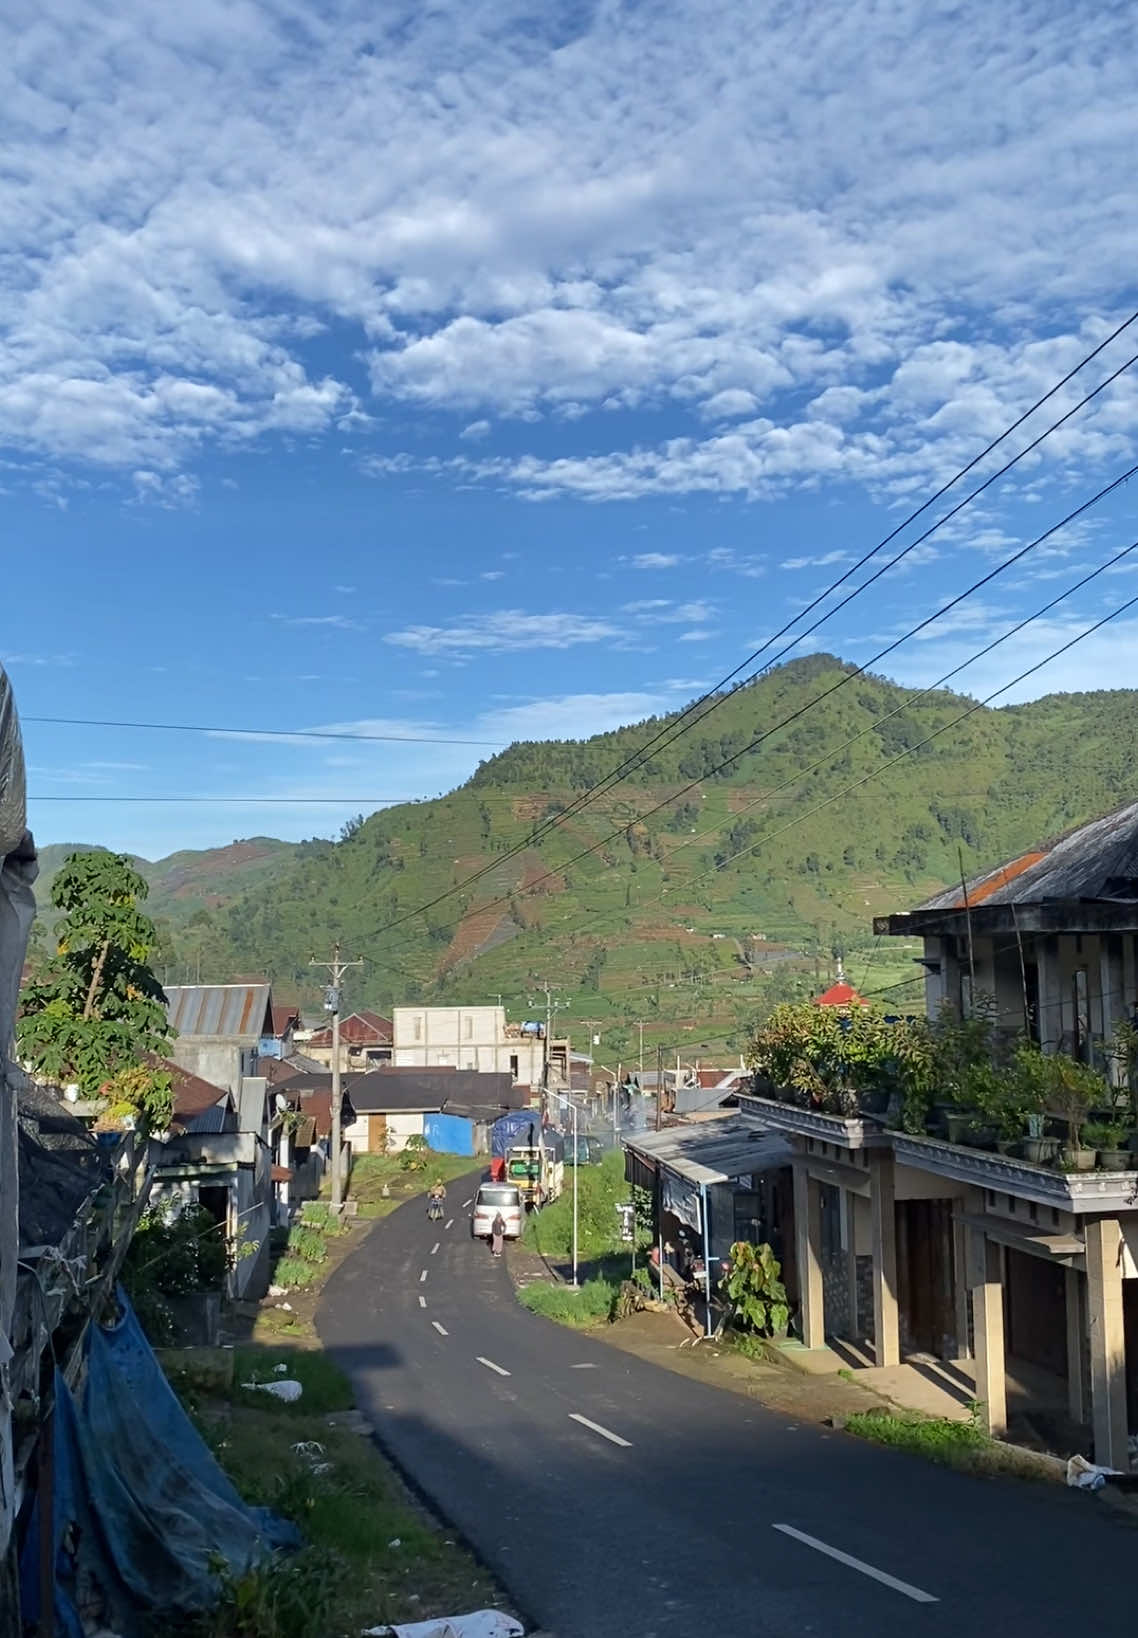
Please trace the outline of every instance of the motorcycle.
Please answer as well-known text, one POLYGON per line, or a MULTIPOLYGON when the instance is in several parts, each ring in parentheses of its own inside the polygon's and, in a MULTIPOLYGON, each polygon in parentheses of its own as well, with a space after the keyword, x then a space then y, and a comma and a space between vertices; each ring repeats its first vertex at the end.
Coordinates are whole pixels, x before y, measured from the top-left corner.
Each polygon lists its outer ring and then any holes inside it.
POLYGON ((432 1221, 437 1221, 442 1219, 444 1214, 444 1200, 433 1196, 429 1201, 428 1206, 428 1219, 432 1221))

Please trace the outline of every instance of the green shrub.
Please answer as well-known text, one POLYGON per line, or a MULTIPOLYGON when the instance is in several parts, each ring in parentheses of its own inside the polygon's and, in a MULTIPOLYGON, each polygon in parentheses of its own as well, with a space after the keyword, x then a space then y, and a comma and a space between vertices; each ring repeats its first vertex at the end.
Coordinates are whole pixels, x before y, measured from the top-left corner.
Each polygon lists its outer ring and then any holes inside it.
POLYGON ((971 1466, 976 1453, 985 1450, 993 1442, 979 1424, 978 1407, 974 1407, 968 1421, 957 1421, 944 1418, 899 1415, 884 1409, 857 1413, 849 1418, 846 1425, 848 1431, 881 1444, 909 1451, 948 1466, 971 1466))
POLYGON ((289 1260, 298 1258, 309 1263, 318 1264, 325 1260, 327 1249, 323 1233, 315 1227, 297 1223, 289 1230, 286 1256, 289 1260))
POLYGON ((274 1271, 274 1283, 285 1287, 296 1288, 309 1286, 317 1276, 317 1265, 299 1258, 289 1256, 281 1259, 274 1271))

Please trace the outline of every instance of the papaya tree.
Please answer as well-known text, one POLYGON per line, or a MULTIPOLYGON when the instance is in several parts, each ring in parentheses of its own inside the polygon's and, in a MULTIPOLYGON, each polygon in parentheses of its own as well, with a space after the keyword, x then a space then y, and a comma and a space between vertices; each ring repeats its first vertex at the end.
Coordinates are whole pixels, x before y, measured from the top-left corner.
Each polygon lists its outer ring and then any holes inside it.
POLYGON ((69 856, 52 883, 52 904, 63 913, 54 930, 55 950, 38 968, 22 994, 17 1036, 20 1057, 35 1073, 58 1083, 76 1083, 87 1096, 107 1095, 113 1107, 130 1108, 144 1129, 160 1129, 168 1124, 171 1106, 170 1076, 148 1063, 148 1055, 167 1053, 171 1038, 163 991, 149 964, 159 941, 153 924, 140 909, 149 889, 127 856, 96 850, 69 856))

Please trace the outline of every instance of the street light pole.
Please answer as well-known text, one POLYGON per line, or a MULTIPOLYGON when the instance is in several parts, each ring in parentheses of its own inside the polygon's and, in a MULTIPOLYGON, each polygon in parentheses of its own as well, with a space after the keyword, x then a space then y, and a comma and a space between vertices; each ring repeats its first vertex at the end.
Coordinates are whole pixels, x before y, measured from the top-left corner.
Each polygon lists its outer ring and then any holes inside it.
POLYGON ((332 1021, 331 1152, 331 1208, 333 1215, 338 1216, 342 1207, 343 1184, 342 1167, 341 1110, 340 1023, 343 975, 349 968, 363 965, 362 960, 342 961, 340 954, 340 944, 336 942, 330 963, 318 961, 313 956, 309 965, 324 967, 329 971, 331 982, 326 991, 325 1010, 331 1013, 332 1021))

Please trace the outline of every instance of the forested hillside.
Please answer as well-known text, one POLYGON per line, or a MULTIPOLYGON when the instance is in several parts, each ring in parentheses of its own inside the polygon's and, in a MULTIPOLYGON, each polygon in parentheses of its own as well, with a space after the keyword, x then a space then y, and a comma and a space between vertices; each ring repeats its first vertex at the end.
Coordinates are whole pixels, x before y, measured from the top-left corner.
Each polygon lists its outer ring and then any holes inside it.
MULTIPOLYGON (((628 1051, 644 1019, 647 1042, 677 1046, 739 1038, 739 1025, 778 997, 828 978, 833 950, 844 949, 853 981, 872 991, 913 979, 912 950, 870 938, 872 914, 908 905, 968 872, 1132 797, 1138 749, 1138 695, 1125 691, 1059 696, 1004 710, 983 709, 922 745, 971 703, 947 692, 922 697, 881 678, 857 677, 720 773, 717 767, 851 672, 832 656, 813 656, 787 665, 725 697, 714 712, 594 804, 566 817, 535 846, 524 846, 534 830, 665 726, 667 718, 578 742, 518 744, 483 764, 468 783, 443 799, 381 810, 339 842, 307 842, 231 903, 172 930, 172 978, 268 971, 283 996, 311 995, 308 957, 340 938, 347 953, 367 958, 350 1000, 382 1005, 411 998, 504 999, 515 1013, 529 1011, 538 979, 560 985, 570 1021, 596 1020, 606 1052, 628 1051), (457 896, 441 897, 476 871, 486 873, 457 896), (866 785, 840 796, 845 787, 880 770, 866 785)), ((919 1005, 919 984, 890 993, 919 1005)))

